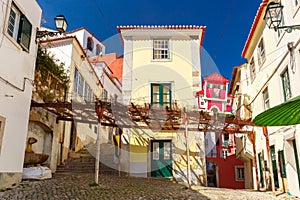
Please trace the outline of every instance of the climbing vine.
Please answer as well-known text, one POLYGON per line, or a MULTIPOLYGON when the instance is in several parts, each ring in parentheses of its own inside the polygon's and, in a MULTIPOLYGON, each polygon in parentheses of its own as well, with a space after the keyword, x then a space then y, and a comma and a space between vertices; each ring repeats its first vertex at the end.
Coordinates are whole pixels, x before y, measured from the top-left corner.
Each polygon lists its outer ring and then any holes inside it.
POLYGON ((39 46, 37 56, 36 62, 35 81, 34 80, 35 85, 35 89, 34 91, 37 96, 36 96, 39 100, 40 98, 45 102, 64 101, 66 91, 68 86, 69 78, 68 74, 64 68, 64 63, 63 63, 56 59, 45 50, 39 46))

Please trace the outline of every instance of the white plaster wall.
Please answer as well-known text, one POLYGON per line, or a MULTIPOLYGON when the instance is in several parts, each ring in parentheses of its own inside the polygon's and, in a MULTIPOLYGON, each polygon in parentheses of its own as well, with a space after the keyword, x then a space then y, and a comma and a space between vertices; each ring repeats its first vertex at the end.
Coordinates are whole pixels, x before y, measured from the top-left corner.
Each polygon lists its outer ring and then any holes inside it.
MULTIPOLYGON (((0 103, 1 107, 0 111, 0 115, 6 119, 0 157, 0 172, 23 172, 23 165, 25 148, 28 125, 29 113, 29 109, 31 100, 32 86, 29 80, 25 80, 25 91, 20 91, 7 84, 0 80, 0 103), (11 97, 6 97, 5 95, 9 95, 11 97)), ((1 62, 0 73, 0 77, 21 89, 23 88, 24 80, 25 77, 33 81, 34 74, 37 45, 34 40, 36 27, 39 27, 41 18, 41 9, 35 0, 18 0, 14 1, 17 5, 26 15, 33 27, 29 53, 22 51, 21 47, 15 42, 11 38, 6 32, 7 28, 7 23, 11 1, 4 0, 0 2, 3 12, 0 16, 0 23, 3 30, 0 34, 2 41, 0 45, 0 56, 1 62)))
POLYGON ((102 82, 103 87, 108 93, 108 99, 112 99, 109 97, 114 97, 114 95, 117 95, 118 97, 117 101, 118 100, 120 103, 122 100, 122 94, 120 85, 119 85, 112 80, 109 76, 109 74, 104 73, 103 70, 104 70, 108 67, 103 63, 96 63, 98 64, 93 64, 93 66, 98 77, 99 77, 101 84, 102 82))
POLYGON ((85 29, 80 29, 80 30, 67 34, 68 35, 75 35, 88 57, 92 57, 97 56, 99 55, 96 55, 96 45, 99 44, 102 48, 102 55, 106 54, 105 53, 105 45, 101 43, 101 41, 88 31, 85 29), (88 37, 92 37, 94 44, 93 51, 88 50, 87 47, 87 41, 88 37))

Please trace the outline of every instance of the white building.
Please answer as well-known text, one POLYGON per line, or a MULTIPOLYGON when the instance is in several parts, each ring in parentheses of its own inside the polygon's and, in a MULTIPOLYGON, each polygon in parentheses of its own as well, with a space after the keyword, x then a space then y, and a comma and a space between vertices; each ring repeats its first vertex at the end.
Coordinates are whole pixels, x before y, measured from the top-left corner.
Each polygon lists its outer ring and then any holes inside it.
POLYGON ((0 79, 0 103, 1 107, 0 112, 0 189, 17 183, 21 181, 23 169, 24 154, 26 145, 26 140, 28 125, 29 113, 32 91, 32 84, 34 77, 35 64, 37 49, 37 44, 35 40, 36 34, 36 30, 40 25, 42 11, 36 1, 32 0, 25 1, 23 0, 2 0, 0 3, 2 9, 0 17, 1 29, 0 36, 1 40, 0 45, 0 56, 1 60, 0 79))
MULTIPOLYGON (((66 70, 69 74, 69 80, 68 89, 65 100, 67 102, 74 102, 71 108, 78 111, 84 109, 81 107, 77 107, 77 102, 82 104, 89 103, 93 103, 90 105, 94 105, 95 100, 100 98, 102 90, 102 85, 93 67, 89 61, 85 51, 76 36, 69 35, 71 36, 64 36, 41 41, 42 46, 56 59, 63 63, 66 70)), ((74 151, 78 151, 86 145, 95 141, 97 134, 97 121, 93 121, 89 122, 87 118, 85 122, 80 121, 75 115, 74 120, 69 119, 71 122, 66 121, 64 126, 63 139, 64 137, 63 146, 61 150, 62 160, 64 160, 68 157, 68 153, 74 151)), ((91 114, 95 114, 95 110, 93 110, 91 114)))
MULTIPOLYGON (((249 96, 249 102, 247 106, 251 107, 252 115, 252 120, 260 113, 270 108, 286 101, 300 94, 299 82, 300 78, 300 57, 299 53, 300 45, 300 39, 299 30, 295 30, 290 33, 280 29, 276 32, 266 26, 264 18, 265 11, 269 2, 268 0, 263 0, 258 10, 248 37, 243 50, 242 56, 247 59, 247 64, 241 67, 241 71, 243 78, 241 78, 242 86, 247 87, 246 91, 249 96)), ((255 134, 256 154, 258 170, 258 185, 255 177, 256 173, 253 173, 253 184, 255 188, 268 189, 272 187, 271 181, 278 190, 289 191, 291 194, 300 196, 299 146, 300 148, 299 125, 295 126, 277 127, 268 127, 268 132, 270 151, 269 155, 266 146, 266 139, 260 127, 255 128, 255 134)), ((284 0, 280 2, 283 6, 283 20, 280 26, 285 26, 299 24, 300 20, 300 2, 297 0, 294 1, 284 0)))

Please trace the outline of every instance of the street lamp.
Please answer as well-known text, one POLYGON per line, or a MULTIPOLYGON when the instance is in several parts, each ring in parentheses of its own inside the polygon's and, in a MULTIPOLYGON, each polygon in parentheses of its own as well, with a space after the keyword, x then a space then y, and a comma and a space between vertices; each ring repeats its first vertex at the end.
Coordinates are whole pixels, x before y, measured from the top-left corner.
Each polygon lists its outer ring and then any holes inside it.
POLYGON ((56 28, 58 31, 50 31, 44 30, 42 31, 37 29, 36 38, 41 38, 45 36, 51 36, 49 37, 55 36, 57 35, 65 32, 67 28, 68 24, 64 16, 65 15, 59 15, 54 18, 55 22, 56 28))
POLYGON ((283 19, 283 14, 282 9, 283 11, 283 4, 282 6, 280 2, 270 2, 267 7, 266 10, 265 14, 264 19, 265 20, 267 25, 270 29, 274 29, 276 31, 279 29, 285 29, 285 31, 289 33, 293 31, 292 30, 300 29, 300 25, 282 26, 280 26, 283 19))

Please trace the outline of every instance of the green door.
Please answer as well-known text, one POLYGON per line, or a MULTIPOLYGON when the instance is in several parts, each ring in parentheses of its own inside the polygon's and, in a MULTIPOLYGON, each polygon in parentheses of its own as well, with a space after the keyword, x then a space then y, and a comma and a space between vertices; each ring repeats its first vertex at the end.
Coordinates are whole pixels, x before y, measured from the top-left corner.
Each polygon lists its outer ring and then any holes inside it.
POLYGON ((300 173, 299 162, 297 148, 296 141, 295 139, 291 142, 293 143, 294 155, 295 158, 296 168, 298 179, 298 186, 300 189, 300 173))
POLYGON ((263 173, 262 162, 261 153, 259 153, 258 156, 258 160, 260 175, 260 179, 261 187, 264 187, 264 178, 263 173))
POLYGON ((155 141, 151 141, 151 176, 154 177, 172 177, 172 144, 171 140, 153 140, 155 141))
POLYGON ((277 164, 276 160, 275 147, 273 144, 271 147, 270 145, 270 150, 272 163, 273 173, 274 183, 275 187, 279 188, 279 182, 278 175, 277 164))

